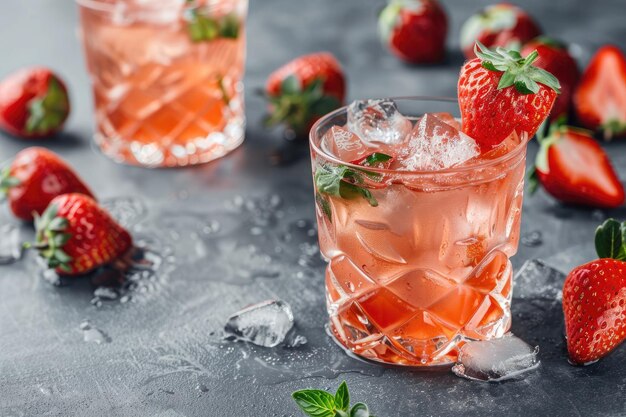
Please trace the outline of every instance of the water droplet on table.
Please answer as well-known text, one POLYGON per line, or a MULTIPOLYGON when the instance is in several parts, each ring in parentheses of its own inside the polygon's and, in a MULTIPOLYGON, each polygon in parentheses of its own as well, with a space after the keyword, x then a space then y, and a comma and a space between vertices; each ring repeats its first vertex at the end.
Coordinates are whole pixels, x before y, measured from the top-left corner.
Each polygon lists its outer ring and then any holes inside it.
POLYGON ((80 325, 80 329, 83 333, 83 340, 88 343, 104 344, 111 342, 111 338, 105 333, 99 329, 95 327, 88 321, 83 321, 80 325))
POLYGON ((460 377, 478 381, 500 382, 505 380, 522 378, 524 374, 537 368, 541 362, 537 359, 538 347, 533 347, 510 333, 501 338, 484 341, 471 341, 462 346, 459 352, 457 362, 452 368, 453 373, 460 377))
POLYGON ((118 197, 110 199, 104 200, 100 202, 101 206, 106 209, 113 218, 117 220, 120 224, 126 228, 130 228, 139 222, 144 218, 147 211, 146 205, 140 200, 134 197, 118 197))

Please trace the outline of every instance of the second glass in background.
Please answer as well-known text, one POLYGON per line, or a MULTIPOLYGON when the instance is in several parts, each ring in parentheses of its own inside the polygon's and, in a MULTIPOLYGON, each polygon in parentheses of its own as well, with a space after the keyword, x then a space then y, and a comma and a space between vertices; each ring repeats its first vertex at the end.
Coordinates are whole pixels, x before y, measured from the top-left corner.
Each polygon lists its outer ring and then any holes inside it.
POLYGON ((81 30, 88 70, 93 84, 96 118, 95 140, 105 154, 120 162, 149 166, 181 166, 207 162, 222 156, 238 146, 244 139, 245 123, 242 80, 245 60, 245 23, 248 0, 191 1, 175 0, 157 0, 149 2, 134 0, 78 0, 80 6, 81 30))

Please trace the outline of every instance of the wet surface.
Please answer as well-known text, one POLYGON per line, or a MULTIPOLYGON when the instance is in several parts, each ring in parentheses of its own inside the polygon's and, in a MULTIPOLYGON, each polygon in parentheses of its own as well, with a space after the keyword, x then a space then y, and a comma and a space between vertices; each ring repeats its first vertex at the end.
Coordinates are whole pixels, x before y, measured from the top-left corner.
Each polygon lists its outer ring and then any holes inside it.
MULTIPOLYGON (((351 98, 415 94, 454 95, 460 57, 451 51, 446 65, 421 68, 407 67, 382 51, 375 33, 375 16, 383 1, 301 2, 270 0, 251 4, 248 72, 246 77, 248 128, 245 146, 219 162, 191 169, 147 170, 117 165, 95 151, 89 141, 92 131, 90 92, 75 31, 76 16, 73 2, 11 1, 2 6, 0 33, 6 40, 18 37, 27 48, 16 49, 11 43, 0 44, 0 51, 13 59, 0 62, 1 74, 25 64, 46 63, 60 70, 70 84, 74 110, 65 133, 46 144, 69 160, 97 193, 101 201, 133 232, 138 249, 133 267, 123 275, 105 270, 81 279, 67 279, 43 272, 30 252, 19 258, 13 241, 3 240, 17 229, 24 240, 32 238, 32 228, 11 220, 5 206, 0 207, 0 264, 0 288, 0 416, 300 416, 289 395, 293 390, 311 387, 333 390, 345 379, 355 400, 367 402, 375 416, 433 415, 478 416, 492 415, 617 416, 626 412, 620 396, 626 385, 626 351, 623 347, 594 366, 572 367, 566 361, 559 293, 564 275, 576 265, 593 259, 593 230, 606 217, 626 218, 626 210, 589 210, 558 205, 542 192, 524 202, 521 245, 512 262, 517 272, 528 259, 543 259, 525 279, 520 279, 514 291, 512 332, 532 346, 539 346, 540 367, 522 379, 496 384, 480 384, 455 377, 448 368, 426 371, 382 367, 349 357, 327 336, 322 263, 318 253, 307 144, 284 141, 280 132, 265 132, 258 126, 264 106, 252 90, 261 86, 271 68, 299 53, 321 49, 333 50, 349 71, 351 98), (293 332, 276 348, 265 348, 242 342, 224 340, 223 328, 229 316, 243 307, 270 299, 282 299, 291 305, 295 321, 293 332), (320 30, 320 22, 344 31, 320 30), (30 31, 36 23, 41 32, 30 31)), ((626 35, 621 16, 621 0, 610 0, 593 9, 565 1, 543 2, 528 1, 528 8, 550 31, 574 42, 580 59, 588 59, 593 48, 609 40, 623 44, 626 35)), ((449 42, 456 46, 460 22, 480 4, 449 3, 454 30, 449 42)), ((621 176, 626 179, 626 143, 606 145, 621 176)), ((0 161, 4 161, 26 146, 25 142, 1 136, 0 161)), ((529 161, 537 149, 531 143, 529 161)))

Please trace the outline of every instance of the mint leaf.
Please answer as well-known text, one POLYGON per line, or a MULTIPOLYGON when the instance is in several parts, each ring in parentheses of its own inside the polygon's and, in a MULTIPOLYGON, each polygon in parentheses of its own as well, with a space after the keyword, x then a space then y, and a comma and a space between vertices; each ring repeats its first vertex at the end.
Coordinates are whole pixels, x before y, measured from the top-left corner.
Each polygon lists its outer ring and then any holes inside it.
POLYGON ((530 196, 534 195, 539 187, 539 180, 536 167, 534 165, 529 169, 528 173, 527 178, 528 191, 530 196))
POLYGON ((353 406, 353 407, 350 412, 350 417, 371 417, 367 405, 363 403, 358 403, 353 406))
POLYGON ((597 253, 600 258, 609 258, 622 260, 626 259, 622 236, 622 227, 626 227, 622 225, 614 219, 609 218, 596 229, 595 241, 595 245, 597 253))
POLYGON ((335 400, 334 396, 327 392, 320 390, 307 389, 294 392, 292 396, 296 403, 305 414, 311 417, 335 417, 335 406, 334 404, 335 400))
POLYGON ((382 153, 377 153, 377 152, 368 156, 365 160, 365 165, 368 166, 374 166, 380 163, 383 163, 388 161, 393 158, 392 157, 392 156, 382 153))
POLYGON ((346 381, 343 381, 338 388, 334 398, 335 409, 347 412, 349 409, 349 405, 350 399, 346 381))
POLYGON ((357 171, 343 165, 333 166, 335 165, 319 165, 316 170, 314 177, 316 188, 319 193, 339 197, 346 199, 353 199, 361 196, 367 200, 373 206, 375 207, 379 204, 369 190, 358 185, 364 183, 363 175, 376 174, 365 171, 357 171))

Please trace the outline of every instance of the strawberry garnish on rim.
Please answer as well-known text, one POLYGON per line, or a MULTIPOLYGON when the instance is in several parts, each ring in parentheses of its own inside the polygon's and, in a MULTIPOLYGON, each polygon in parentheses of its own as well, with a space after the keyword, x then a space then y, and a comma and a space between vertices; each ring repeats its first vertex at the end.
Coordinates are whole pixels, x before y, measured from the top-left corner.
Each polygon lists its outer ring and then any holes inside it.
POLYGON ((463 131, 477 141, 483 151, 487 151, 507 138, 514 129, 518 134, 527 133, 529 137, 535 134, 539 127, 547 117, 555 101, 560 88, 559 80, 548 72, 531 64, 539 57, 536 50, 524 58, 517 51, 498 48, 493 52, 477 41, 475 52, 478 58, 466 62, 461 71, 458 86, 458 95, 463 124, 463 131))
POLYGON ((595 244, 599 259, 577 267, 568 274, 563 287, 563 308, 567 340, 567 345, 570 361, 575 364, 590 364, 605 356, 623 342, 626 337, 626 261, 626 223, 620 223, 613 219, 609 219, 596 229, 595 244))

